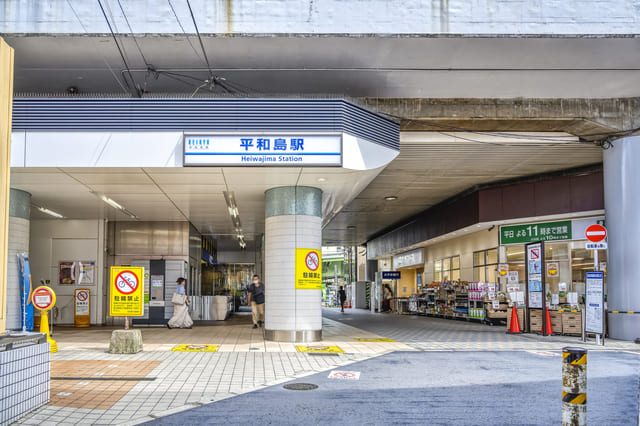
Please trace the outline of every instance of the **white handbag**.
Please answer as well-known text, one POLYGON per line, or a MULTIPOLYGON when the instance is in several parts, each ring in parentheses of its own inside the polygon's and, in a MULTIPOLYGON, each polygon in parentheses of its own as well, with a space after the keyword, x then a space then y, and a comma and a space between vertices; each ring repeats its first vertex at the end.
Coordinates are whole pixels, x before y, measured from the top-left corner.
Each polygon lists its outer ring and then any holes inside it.
POLYGON ((186 296, 185 294, 174 293, 172 297, 172 303, 177 305, 181 305, 185 304, 186 296))

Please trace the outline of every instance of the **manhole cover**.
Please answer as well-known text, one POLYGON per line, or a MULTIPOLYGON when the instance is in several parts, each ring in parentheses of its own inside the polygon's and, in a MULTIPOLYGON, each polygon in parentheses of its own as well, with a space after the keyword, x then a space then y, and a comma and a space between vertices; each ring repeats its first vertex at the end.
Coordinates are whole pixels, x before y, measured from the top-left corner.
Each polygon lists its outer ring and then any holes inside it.
POLYGON ((313 390, 318 388, 318 385, 306 383, 291 383, 293 384, 288 384, 283 386, 285 389, 290 390, 302 391, 309 390, 313 390))

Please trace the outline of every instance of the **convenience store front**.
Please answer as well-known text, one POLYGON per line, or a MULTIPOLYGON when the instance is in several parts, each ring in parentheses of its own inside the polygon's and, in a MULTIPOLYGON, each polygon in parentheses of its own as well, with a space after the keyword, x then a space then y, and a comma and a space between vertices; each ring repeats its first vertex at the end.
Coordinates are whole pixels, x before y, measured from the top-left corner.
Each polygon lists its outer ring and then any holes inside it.
POLYGON ((586 249, 585 229, 590 225, 604 222, 604 216, 577 217, 572 214, 563 216, 554 216, 552 220, 531 220, 523 219, 504 221, 502 225, 477 224, 425 242, 420 246, 393 256, 393 269, 401 272, 401 278, 396 281, 394 312, 508 325, 512 305, 518 306, 521 326, 532 332, 538 332, 541 326, 541 309, 525 310, 527 295, 525 268, 525 243, 545 241, 545 271, 547 287, 546 299, 550 307, 553 329, 556 334, 581 334, 580 311, 584 302, 586 272, 597 270, 606 272, 607 256, 606 250, 598 250, 596 265, 594 251, 586 249), (420 257, 424 258, 424 263, 407 265, 407 259, 415 259, 420 257))

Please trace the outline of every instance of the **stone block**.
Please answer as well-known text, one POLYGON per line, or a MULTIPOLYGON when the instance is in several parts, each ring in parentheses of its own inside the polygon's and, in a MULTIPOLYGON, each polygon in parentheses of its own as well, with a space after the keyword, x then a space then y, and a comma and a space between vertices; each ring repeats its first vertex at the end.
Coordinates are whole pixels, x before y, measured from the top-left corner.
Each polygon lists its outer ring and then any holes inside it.
POLYGON ((142 335, 140 330, 114 330, 111 336, 109 349, 109 353, 118 354, 134 354, 143 350, 143 344, 142 335))

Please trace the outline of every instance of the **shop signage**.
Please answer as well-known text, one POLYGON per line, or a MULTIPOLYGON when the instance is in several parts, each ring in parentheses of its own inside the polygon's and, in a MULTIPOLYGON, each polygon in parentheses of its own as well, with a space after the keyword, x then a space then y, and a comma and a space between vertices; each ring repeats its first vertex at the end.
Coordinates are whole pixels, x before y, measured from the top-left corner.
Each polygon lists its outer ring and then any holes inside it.
POLYGON ((498 268, 500 277, 507 277, 509 272, 509 268, 508 264, 500 264, 498 268))
POLYGON ((551 263, 547 263, 547 276, 550 277, 554 277, 558 276, 559 272, 559 264, 556 262, 549 262, 551 263))
POLYGON ((322 273, 321 252, 320 250, 312 249, 296 248, 295 271, 295 288, 299 289, 322 290, 322 273))
POLYGON ((386 279, 397 280, 401 279, 401 272, 399 271, 382 271, 382 279, 386 279))
POLYGON ((519 280, 518 271, 509 271, 508 274, 508 284, 518 284, 519 282, 519 280))
POLYGON ((143 291, 143 274, 144 272, 142 267, 112 267, 110 278, 110 316, 143 316, 144 312, 143 305, 144 298, 143 291))
POLYGON ((542 268, 544 253, 544 243, 533 243, 526 245, 525 249, 527 268, 528 298, 528 304, 529 308, 543 308, 543 303, 545 288, 544 276, 542 268))
POLYGON ((412 266, 419 265, 424 265, 423 250, 424 249, 420 248, 414 250, 396 255, 393 258, 393 266, 395 269, 412 266))
POLYGON ((604 334, 604 294, 603 290, 604 284, 604 272, 587 272, 586 276, 585 327, 585 331, 600 334, 604 334))
POLYGON ((216 135, 184 135, 184 166, 291 166, 295 167, 306 166, 342 166, 342 138, 341 134, 319 135, 267 134, 245 134, 229 135, 220 134, 216 135))
POLYGON ((500 226, 500 245, 508 244, 525 243, 540 241, 547 241, 572 240, 572 221, 557 221, 555 222, 548 222, 514 225, 500 226))

